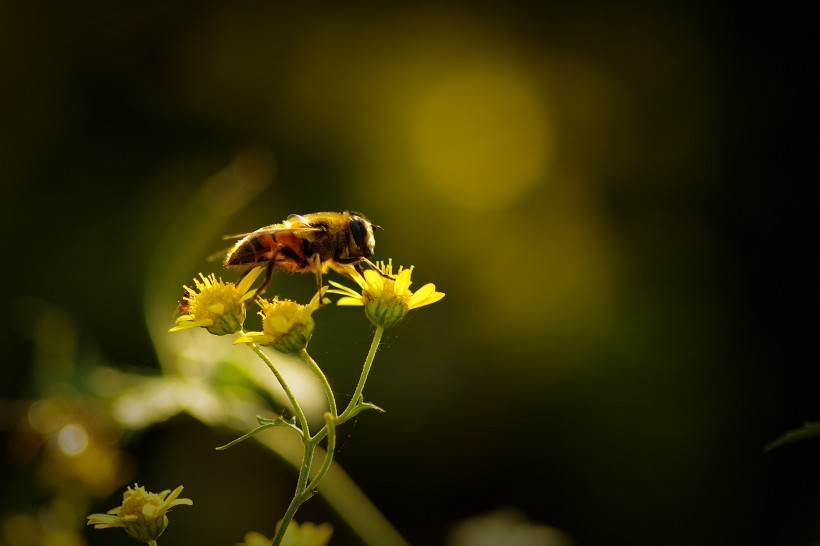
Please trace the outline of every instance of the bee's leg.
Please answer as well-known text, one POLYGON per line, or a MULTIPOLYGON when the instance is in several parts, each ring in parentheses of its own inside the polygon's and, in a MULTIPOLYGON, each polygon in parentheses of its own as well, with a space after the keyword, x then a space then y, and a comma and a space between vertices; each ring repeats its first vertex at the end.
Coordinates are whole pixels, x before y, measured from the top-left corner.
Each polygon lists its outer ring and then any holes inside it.
POLYGON ((276 258, 280 253, 284 253, 288 248, 283 245, 278 245, 272 254, 270 259, 267 263, 266 273, 263 281, 257 289, 254 295, 254 299, 261 296, 271 280, 276 263, 276 258))
POLYGON ((321 292, 323 284, 323 279, 321 263, 321 259, 318 253, 313 255, 311 259, 313 263, 313 267, 317 283, 317 290, 320 294, 319 299, 319 304, 320 306, 324 305, 323 301, 323 297, 321 296, 321 292))
POLYGON ((354 268, 360 276, 364 277, 364 271, 361 264, 361 261, 356 261, 353 265, 354 268))
POLYGON ((271 280, 274 267, 275 263, 273 259, 268 262, 265 277, 263 281, 259 286, 256 291, 253 300, 261 296, 266 288, 269 284, 271 280))
POLYGON ((372 262, 366 258, 361 258, 360 262, 356 262, 355 267, 358 272, 363 276, 363 270, 361 266, 361 262, 365 263, 372 269, 378 273, 383 277, 388 279, 395 280, 395 277, 390 276, 385 273, 372 262))

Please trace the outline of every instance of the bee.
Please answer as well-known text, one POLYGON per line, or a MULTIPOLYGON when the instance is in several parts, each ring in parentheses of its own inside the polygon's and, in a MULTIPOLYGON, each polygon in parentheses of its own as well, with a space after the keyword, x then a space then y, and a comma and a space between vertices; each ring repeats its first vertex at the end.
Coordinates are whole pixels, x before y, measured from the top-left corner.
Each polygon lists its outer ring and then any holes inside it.
POLYGON ((322 274, 332 269, 348 277, 345 265, 352 265, 362 274, 362 263, 383 274, 369 259, 373 255, 375 243, 374 226, 363 214, 355 212, 320 212, 302 215, 293 214, 281 223, 267 226, 245 235, 229 250, 224 260, 224 266, 228 268, 245 268, 249 270, 256 266, 267 264, 265 279, 256 291, 259 296, 269 284, 274 269, 296 272, 313 272, 316 276, 318 290, 322 288, 322 274))

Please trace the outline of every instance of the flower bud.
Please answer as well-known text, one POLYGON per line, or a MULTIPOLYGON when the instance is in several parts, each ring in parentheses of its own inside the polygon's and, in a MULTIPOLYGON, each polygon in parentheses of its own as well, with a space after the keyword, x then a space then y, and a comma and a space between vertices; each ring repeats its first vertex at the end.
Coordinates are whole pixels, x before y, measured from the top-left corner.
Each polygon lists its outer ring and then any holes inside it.
POLYGON ((364 306, 365 313, 367 317, 373 325, 388 328, 396 326, 401 323, 408 311, 407 305, 400 298, 395 298, 388 300, 380 297, 376 298, 366 297, 367 301, 364 306))

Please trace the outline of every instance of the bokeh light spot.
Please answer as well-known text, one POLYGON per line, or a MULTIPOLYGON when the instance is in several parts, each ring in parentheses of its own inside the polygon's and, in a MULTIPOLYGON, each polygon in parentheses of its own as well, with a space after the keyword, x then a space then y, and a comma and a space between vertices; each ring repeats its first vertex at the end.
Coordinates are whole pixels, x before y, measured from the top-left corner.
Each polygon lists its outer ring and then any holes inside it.
POLYGON ((442 78, 422 92, 411 114, 409 125, 409 139, 414 161, 423 181, 435 192, 455 204, 476 210, 500 209, 513 204, 544 178, 553 156, 555 139, 545 103, 534 84, 525 74, 504 65, 488 64, 442 78))
POLYGON ((47 400, 35 401, 29 408, 28 415, 28 419, 29 423, 34 430, 43 434, 49 434, 56 431, 64 417, 66 409, 63 405, 54 400, 47 400))
POLYGON ((58 435, 58 444, 61 451, 70 456, 78 455, 82 453, 87 449, 89 442, 89 437, 85 428, 78 424, 68 424, 61 429, 58 435))

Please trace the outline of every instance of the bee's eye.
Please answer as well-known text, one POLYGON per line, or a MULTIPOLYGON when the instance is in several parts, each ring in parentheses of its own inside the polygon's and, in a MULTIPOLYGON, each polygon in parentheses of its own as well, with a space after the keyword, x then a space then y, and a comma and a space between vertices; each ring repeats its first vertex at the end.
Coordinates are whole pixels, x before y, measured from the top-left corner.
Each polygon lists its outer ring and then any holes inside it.
POLYGON ((363 221, 356 217, 352 217, 349 223, 349 228, 357 248, 363 249, 367 247, 367 230, 363 221))

